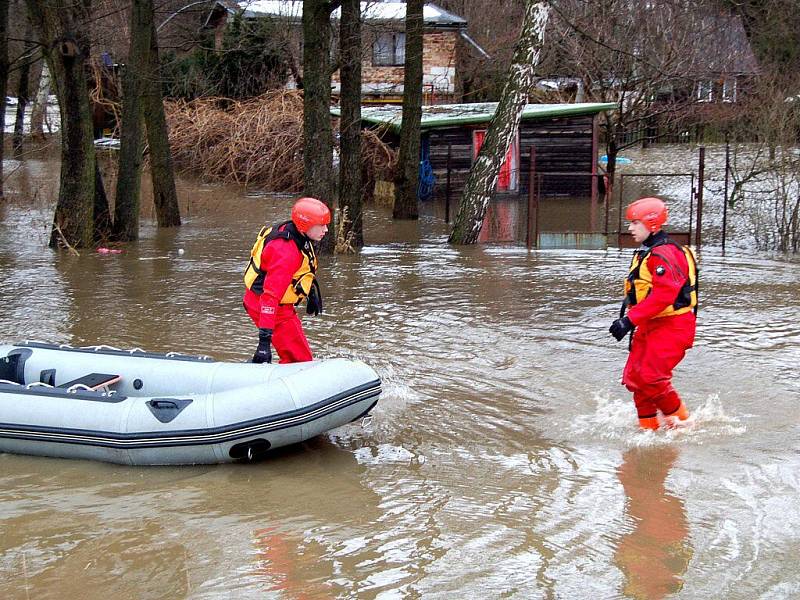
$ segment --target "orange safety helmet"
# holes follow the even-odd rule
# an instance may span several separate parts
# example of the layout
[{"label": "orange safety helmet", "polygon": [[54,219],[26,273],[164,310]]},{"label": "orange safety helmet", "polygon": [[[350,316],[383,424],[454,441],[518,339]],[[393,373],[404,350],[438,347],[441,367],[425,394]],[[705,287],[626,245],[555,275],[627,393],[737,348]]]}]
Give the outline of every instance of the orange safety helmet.
[{"label": "orange safety helmet", "polygon": [[652,232],[659,230],[663,224],[667,221],[668,213],[667,207],[661,199],[654,197],[645,197],[637,200],[630,204],[626,209],[625,218],[630,221],[639,220]]},{"label": "orange safety helmet", "polygon": [[297,200],[293,206],[291,214],[291,219],[297,228],[301,233],[305,233],[312,227],[316,225],[326,225],[330,223],[331,218],[330,211],[324,203],[317,199],[310,197],[304,197]]}]

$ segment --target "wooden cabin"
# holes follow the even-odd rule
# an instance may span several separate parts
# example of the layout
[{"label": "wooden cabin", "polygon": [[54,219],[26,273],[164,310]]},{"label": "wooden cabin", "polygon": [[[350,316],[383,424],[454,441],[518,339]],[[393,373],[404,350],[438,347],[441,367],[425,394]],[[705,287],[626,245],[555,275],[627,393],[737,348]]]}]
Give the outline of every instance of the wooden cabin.
[{"label": "wooden cabin", "polygon": [[[615,103],[582,103],[578,104],[528,104],[524,108],[518,133],[507,154],[498,181],[497,196],[527,196],[530,165],[531,147],[535,154],[534,170],[542,179],[541,196],[598,194],[590,185],[588,174],[597,175],[598,115],[603,112],[616,109]],[[476,103],[471,104],[431,105],[422,107],[421,134],[421,160],[429,159],[436,181],[432,197],[442,197],[447,191],[445,184],[449,170],[450,194],[457,196],[461,194],[468,174],[498,103]],[[394,147],[399,145],[402,106],[393,105],[367,106],[362,108],[362,127],[377,129],[385,142]],[[583,179],[571,178],[566,174],[587,175]],[[542,177],[547,174],[563,174],[563,177]],[[331,112],[338,117],[338,107]]]},{"label": "wooden cabin", "polygon": [[[521,237],[534,235],[537,246],[599,247],[605,245],[604,223],[597,205],[602,198],[602,176],[597,167],[599,137],[598,120],[601,113],[616,109],[616,103],[574,103],[570,104],[528,104],[524,108],[518,133],[507,152],[498,180],[497,190],[487,213],[491,221],[492,215],[517,215],[521,223],[488,223],[505,232],[492,241],[520,241]],[[457,208],[469,172],[498,103],[476,103],[422,106],[421,127],[421,169],[433,174],[433,185],[429,195],[420,199],[444,200]],[[377,129],[386,143],[395,148],[399,146],[402,106],[362,106],[362,127]],[[536,233],[527,230],[519,232],[526,224],[535,223]],[[534,194],[529,195],[530,180],[534,182]],[[535,162],[531,170],[532,149]],[[336,108],[331,111],[338,117],[339,112]],[[529,218],[528,211],[537,213]]]}]

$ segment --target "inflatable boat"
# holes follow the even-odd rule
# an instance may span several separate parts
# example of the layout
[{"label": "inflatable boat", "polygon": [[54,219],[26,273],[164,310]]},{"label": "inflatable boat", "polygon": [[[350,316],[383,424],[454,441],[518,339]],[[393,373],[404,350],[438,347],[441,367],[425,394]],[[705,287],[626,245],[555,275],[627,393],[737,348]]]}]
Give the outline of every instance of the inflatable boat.
[{"label": "inflatable boat", "polygon": [[122,350],[106,346],[74,347],[36,342],[25,342],[11,345],[0,345],[0,452],[98,460],[128,465],[203,464],[254,460],[265,456],[270,449],[297,443],[366,416],[378,401],[382,386],[376,372],[360,361],[341,359],[278,365],[218,362],[206,356],[151,353],[139,349]]}]

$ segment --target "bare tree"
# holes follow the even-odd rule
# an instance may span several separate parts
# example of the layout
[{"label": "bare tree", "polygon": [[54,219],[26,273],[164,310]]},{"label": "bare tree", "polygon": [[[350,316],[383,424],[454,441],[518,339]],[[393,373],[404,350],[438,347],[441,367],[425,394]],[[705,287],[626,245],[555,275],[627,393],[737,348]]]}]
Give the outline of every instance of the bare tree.
[{"label": "bare tree", "polygon": [[[331,13],[338,7],[339,2],[323,0],[304,0],[302,20],[303,36],[304,138],[303,156],[304,164],[304,189],[306,195],[318,198],[332,208],[333,191],[332,182],[333,139],[330,112],[332,70],[330,64],[331,42]],[[334,248],[333,236],[325,236],[320,245],[320,251],[324,253],[332,253]]]},{"label": "bare tree", "polygon": [[529,91],[534,81],[535,71],[544,41],[545,30],[551,8],[549,1],[538,1],[528,0],[521,32],[500,101],[487,131],[485,140],[468,175],[459,209],[449,241],[458,244],[472,244],[476,242],[481,229],[487,206],[495,190],[500,169],[508,148],[512,142],[519,128],[519,124]]},{"label": "bare tree", "polygon": [[18,75],[17,105],[12,144],[14,155],[18,158],[22,155],[25,113],[29,99],[29,84],[31,65],[34,60],[35,44],[33,37],[32,29],[28,21],[26,28],[23,55],[22,54]]},{"label": "bare tree", "polygon": [[3,188],[3,181],[4,177],[3,168],[5,129],[6,96],[8,80],[9,65],[8,54],[8,17],[10,0],[0,0],[0,100],[0,120],[3,124],[3,128],[0,132],[0,198],[4,197]]},{"label": "bare tree", "polygon": [[395,181],[395,195],[393,219],[418,219],[418,201],[417,194],[419,166],[423,68],[423,10],[424,4],[423,0],[409,0],[406,4],[406,18],[405,22],[406,44],[404,72],[404,83],[402,117],[398,164]]},{"label": "bare tree", "polygon": [[340,157],[339,212],[339,221],[337,247],[348,252],[364,245],[362,208],[361,155],[361,136],[360,132],[361,112],[361,21],[359,0],[343,0],[340,26],[341,82]]},{"label": "bare tree", "polygon": [[34,95],[31,108],[30,127],[30,134],[32,138],[41,140],[44,136],[44,123],[50,89],[50,75],[46,60],[41,60],[41,67],[38,78],[35,78],[35,82],[34,87],[36,91]]},{"label": "bare tree", "polygon": [[632,133],[648,129],[644,142],[658,141],[658,133],[682,128],[693,121],[709,121],[708,105],[696,102],[700,85],[714,85],[728,73],[753,70],[755,63],[746,41],[740,21],[711,2],[696,2],[692,0],[655,0],[651,2],[630,2],[626,0],[606,0],[600,5],[579,0],[563,0],[555,6],[552,40],[542,61],[542,72],[551,77],[578,80],[578,87],[584,94],[583,101],[618,102],[619,110],[603,114],[609,174],[613,176],[618,153],[626,147],[642,143],[642,137]]},{"label": "bare tree", "polygon": [[127,63],[122,74],[122,117],[114,218],[113,236],[115,240],[130,241],[138,239],[140,204],[143,128],[142,96],[145,88],[147,75],[145,67],[149,62],[150,40],[150,29],[152,22],[152,5],[148,1],[134,0],[131,5],[130,22],[131,37]]},{"label": "bare tree", "polygon": [[95,212],[96,170],[91,111],[87,86],[86,65],[90,50],[88,30],[91,19],[91,5],[89,0],[79,2],[26,0],[31,20],[41,42],[53,77],[60,108],[62,133],[60,186],[49,246],[89,247],[94,242],[94,216]]},{"label": "bare tree", "polygon": [[157,34],[153,16],[153,0],[142,0],[144,5],[143,10],[149,14],[150,46],[146,62],[143,66],[146,74],[143,98],[143,111],[150,157],[150,167],[156,216],[159,227],[172,227],[181,225],[181,221],[174,175],[167,124],[164,109],[161,82]]}]

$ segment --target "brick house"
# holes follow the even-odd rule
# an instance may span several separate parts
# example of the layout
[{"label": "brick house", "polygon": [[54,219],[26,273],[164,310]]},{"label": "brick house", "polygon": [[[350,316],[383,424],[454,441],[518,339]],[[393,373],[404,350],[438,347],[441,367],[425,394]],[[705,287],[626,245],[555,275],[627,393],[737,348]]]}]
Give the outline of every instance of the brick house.
[{"label": "brick house", "polygon": [[[361,2],[363,25],[362,93],[366,102],[389,102],[402,100],[405,56],[405,2],[373,2]],[[459,40],[463,40],[474,50],[485,55],[484,51],[468,36],[466,20],[431,3],[424,6],[423,89],[427,103],[452,100],[456,90],[456,53]],[[230,17],[240,11],[245,19],[271,19],[286,25],[280,29],[286,33],[285,43],[290,47],[297,73],[302,75],[302,1],[251,0],[247,1],[217,0],[206,22],[206,27],[214,29],[217,45],[221,43],[224,27]],[[340,85],[338,70],[332,77],[333,92],[337,94]],[[333,19],[338,19],[340,12],[339,8],[333,14]]]}]

